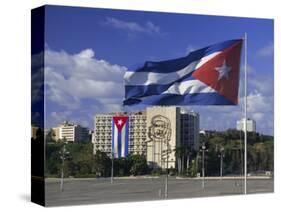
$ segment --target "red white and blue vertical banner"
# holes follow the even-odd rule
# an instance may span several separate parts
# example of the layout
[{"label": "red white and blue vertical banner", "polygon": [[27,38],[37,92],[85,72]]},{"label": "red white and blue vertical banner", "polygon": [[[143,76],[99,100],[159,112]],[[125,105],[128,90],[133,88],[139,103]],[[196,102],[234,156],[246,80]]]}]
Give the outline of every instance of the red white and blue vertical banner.
[{"label": "red white and blue vertical banner", "polygon": [[114,116],[112,120],[112,151],[114,155],[114,158],[118,158],[125,157],[128,155],[128,151],[129,135],[129,120],[128,116]]}]

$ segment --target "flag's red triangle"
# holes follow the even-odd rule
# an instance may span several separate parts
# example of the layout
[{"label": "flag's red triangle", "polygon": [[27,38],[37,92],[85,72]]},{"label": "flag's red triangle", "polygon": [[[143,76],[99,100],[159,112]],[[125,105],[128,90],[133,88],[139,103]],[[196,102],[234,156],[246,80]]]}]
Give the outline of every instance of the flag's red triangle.
[{"label": "flag's red triangle", "polygon": [[239,78],[240,58],[240,54],[242,45],[242,41],[240,41],[227,48],[193,72],[192,76],[197,79],[201,81],[215,90],[220,94],[235,104],[238,104],[238,98]]},{"label": "flag's red triangle", "polygon": [[128,116],[114,116],[113,119],[114,123],[118,130],[118,132],[121,132],[123,128],[123,127],[126,123],[128,119]]}]

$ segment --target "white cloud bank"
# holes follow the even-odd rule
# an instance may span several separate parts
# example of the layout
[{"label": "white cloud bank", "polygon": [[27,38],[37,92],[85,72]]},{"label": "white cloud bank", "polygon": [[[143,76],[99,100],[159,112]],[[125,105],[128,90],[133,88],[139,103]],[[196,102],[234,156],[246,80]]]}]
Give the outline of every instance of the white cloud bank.
[{"label": "white cloud bank", "polygon": [[45,51],[45,76],[47,88],[47,98],[52,101],[60,105],[72,108],[79,104],[81,99],[93,99],[99,102],[107,98],[117,98],[122,99],[124,90],[123,87],[123,76],[126,70],[126,67],[117,65],[113,65],[103,60],[99,60],[94,57],[94,51],[90,49],[84,50],[77,54],[69,54],[63,51],[57,52],[49,49]]},{"label": "white cloud bank", "polygon": [[[76,54],[70,54],[64,51],[54,51],[48,48],[45,52],[45,75],[47,91],[46,96],[47,100],[56,106],[47,108],[49,123],[52,126],[66,119],[80,123],[86,126],[92,126],[93,122],[93,115],[97,113],[118,111],[122,110],[122,101],[124,94],[123,76],[127,68],[123,66],[112,64],[104,60],[95,58],[95,52],[91,49],[86,49]],[[259,132],[273,134],[273,106],[274,102],[273,95],[273,79],[269,77],[267,80],[259,78],[255,70],[249,80],[249,85],[250,91],[248,97],[248,107],[249,117],[256,120]],[[237,120],[241,119],[243,115],[243,94],[238,106],[205,106],[187,107],[200,113],[201,121],[200,128],[222,130],[229,128],[235,128]],[[241,88],[243,90],[243,84],[240,84]]]},{"label": "white cloud bank", "polygon": [[85,124],[88,120],[88,126],[92,124],[93,113],[102,112],[116,111],[121,110],[122,100],[124,96],[123,76],[127,68],[123,66],[112,64],[106,61],[95,58],[95,52],[91,49],[86,49],[76,54],[70,54],[64,51],[54,51],[48,48],[45,52],[45,71],[46,93],[46,99],[54,106],[47,109],[49,121],[49,125],[55,125],[62,121],[62,119],[74,119]]}]

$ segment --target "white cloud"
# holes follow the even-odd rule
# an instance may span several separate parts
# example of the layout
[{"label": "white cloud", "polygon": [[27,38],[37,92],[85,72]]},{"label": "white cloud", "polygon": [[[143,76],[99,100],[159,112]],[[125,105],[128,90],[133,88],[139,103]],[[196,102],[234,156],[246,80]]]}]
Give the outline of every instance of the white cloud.
[{"label": "white cloud", "polygon": [[263,94],[264,95],[268,95],[273,96],[273,87],[274,83],[273,76],[251,76],[253,77],[249,77],[248,82],[248,87],[252,90]]},{"label": "white cloud", "polygon": [[[236,128],[236,121],[241,119],[244,115],[244,97],[241,97],[239,101],[239,105],[235,106],[189,106],[186,108],[199,112],[200,116],[200,129],[224,130],[230,128]],[[247,109],[248,113],[248,117],[255,120],[257,124],[257,130],[262,133],[269,134],[273,134],[273,119],[274,99],[273,94],[269,95],[264,93],[264,90],[258,91],[257,87],[253,92],[249,93],[247,100],[248,105]],[[273,89],[272,84],[270,89]]]},{"label": "white cloud", "polygon": [[253,113],[252,116],[255,121],[259,123],[262,121],[263,121],[264,117],[265,119],[265,114],[260,112],[255,112],[257,113]]},{"label": "white cloud", "polygon": [[148,21],[144,24],[140,24],[136,22],[133,22],[125,21],[111,17],[107,17],[105,21],[102,24],[111,26],[118,29],[126,30],[132,32],[149,33],[149,34],[156,33],[160,33],[160,29],[159,26],[156,25],[150,21]]},{"label": "white cloud", "polygon": [[56,123],[60,123],[64,121],[68,121],[69,120],[72,113],[71,111],[56,112],[54,111],[50,113],[50,119],[52,119],[52,121]]},{"label": "white cloud", "polygon": [[[95,52],[91,49],[86,49],[76,54],[70,54],[64,51],[54,51],[50,49],[46,49],[45,54],[45,71],[46,93],[46,98],[49,103],[54,105],[56,105],[47,109],[52,120],[48,121],[52,125],[57,124],[67,118],[80,123],[91,125],[92,120],[88,118],[93,116],[94,113],[106,111],[110,112],[121,108],[123,96],[124,97],[123,76],[127,68],[123,66],[112,64],[104,60],[95,58]],[[68,111],[68,113],[58,112],[58,110]],[[94,104],[94,109],[92,106]]]},{"label": "white cloud", "polygon": [[98,100],[102,98],[120,97],[122,100],[123,92],[123,78],[124,72],[127,70],[125,66],[113,65],[104,60],[99,60],[94,57],[94,51],[90,49],[86,49],[77,54],[69,54],[63,51],[59,52],[50,50],[46,50],[45,55],[45,73],[47,89],[47,98],[52,101],[56,102],[58,104],[65,106],[69,105],[70,107],[80,102],[81,99],[89,98]]},{"label": "white cloud", "polygon": [[95,54],[93,50],[91,49],[86,49],[82,51],[77,55],[77,56],[81,58],[93,58]]},{"label": "white cloud", "polygon": [[272,56],[274,52],[274,46],[273,42],[269,42],[266,46],[262,47],[259,51],[258,49],[257,55],[260,56],[264,57],[268,56]]},{"label": "white cloud", "polygon": [[[76,54],[70,54],[64,51],[54,51],[48,48],[45,53],[45,72],[47,91],[46,96],[48,101],[56,105],[55,107],[47,108],[50,116],[50,124],[53,126],[66,119],[88,126],[92,126],[94,113],[103,113],[122,110],[122,100],[124,96],[123,76],[127,68],[116,64],[111,64],[107,61],[95,58],[95,52],[91,49],[86,49]],[[261,79],[253,69],[253,75],[249,76],[248,84],[250,92],[248,98],[248,107],[249,117],[256,120],[259,132],[269,133],[273,133],[273,79],[270,77]],[[224,130],[228,128],[236,128],[236,121],[243,117],[243,98],[241,98],[238,106],[217,106],[187,107],[200,113],[200,127],[206,129]],[[241,91],[243,84],[240,84]],[[59,110],[55,109],[60,106]]]},{"label": "white cloud", "polygon": [[273,104],[274,104],[273,100],[273,96],[266,96],[258,92],[253,92],[255,93],[250,93],[247,98],[248,111],[251,113],[260,113],[273,112]]}]

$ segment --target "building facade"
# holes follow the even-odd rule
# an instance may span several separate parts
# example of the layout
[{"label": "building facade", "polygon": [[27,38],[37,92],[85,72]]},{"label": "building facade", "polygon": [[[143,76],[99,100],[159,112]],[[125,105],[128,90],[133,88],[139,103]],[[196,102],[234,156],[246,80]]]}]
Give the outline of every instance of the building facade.
[{"label": "building facade", "polygon": [[[256,123],[255,121],[251,119],[247,119],[247,132],[256,132]],[[236,129],[240,131],[244,131],[244,126],[245,120],[244,118],[238,121],[237,122]]]},{"label": "building facade", "polygon": [[97,151],[105,152],[109,157],[111,157],[112,149],[111,150],[112,140],[112,118],[114,114],[110,113],[111,114],[99,114],[94,117],[94,134],[92,138],[93,146],[93,151],[94,155]]},{"label": "building facade", "polygon": [[69,142],[79,142],[77,143],[84,142],[88,142],[90,139],[89,130],[86,128],[76,124],[66,121],[65,122],[61,124],[54,128],[53,129],[54,135],[55,133],[54,138],[57,142],[58,141],[65,139]]},{"label": "building facade", "polygon": [[145,112],[139,112],[135,113],[128,114],[124,113],[119,113],[99,114],[94,117],[94,133],[92,139],[94,150],[93,149],[94,155],[98,151],[105,152],[110,158],[112,153],[111,151],[112,139],[112,120],[114,116],[119,115],[117,116],[124,115],[129,116],[129,153],[133,154],[146,155],[146,117]]},{"label": "building facade", "polygon": [[195,112],[182,109],[181,110],[180,115],[181,123],[181,127],[180,125],[181,131],[181,136],[180,146],[188,147],[192,150],[194,150],[198,151],[199,149],[199,130],[200,132],[199,125],[200,121],[199,118],[199,114]]},{"label": "building facade", "polygon": [[129,114],[125,113],[117,113],[97,114],[94,118],[94,131],[92,139],[94,149],[93,150],[94,154],[98,151],[105,152],[110,158],[112,153],[112,121],[114,116],[129,116],[129,154],[136,154],[145,155],[149,165],[155,168],[176,168],[177,156],[176,149],[181,148],[185,148],[191,150],[198,150],[199,146],[199,114],[194,112],[185,110],[178,107],[149,107],[144,111]]},{"label": "building facade", "polygon": [[131,114],[129,118],[129,152],[132,154],[146,155],[146,150],[147,152],[146,145],[147,147],[146,142],[146,114],[144,110],[143,112],[139,112]]},{"label": "building facade", "polygon": [[198,150],[199,146],[199,114],[194,112],[183,110],[178,107],[151,107],[146,109],[147,117],[147,141],[148,139],[147,148],[147,160],[150,166],[154,168],[176,168],[177,157],[177,153],[178,149],[190,149]]}]

